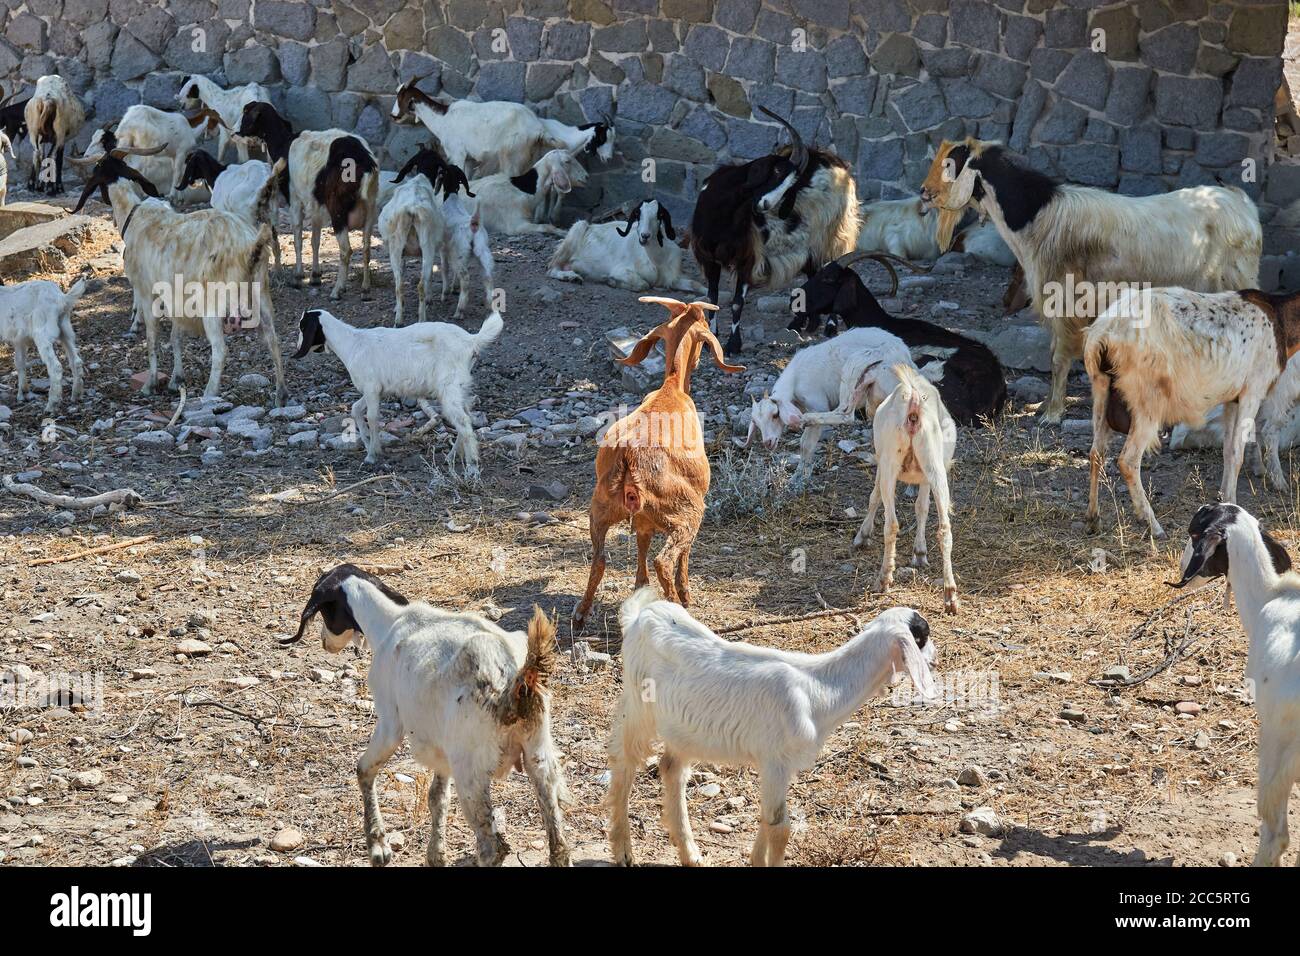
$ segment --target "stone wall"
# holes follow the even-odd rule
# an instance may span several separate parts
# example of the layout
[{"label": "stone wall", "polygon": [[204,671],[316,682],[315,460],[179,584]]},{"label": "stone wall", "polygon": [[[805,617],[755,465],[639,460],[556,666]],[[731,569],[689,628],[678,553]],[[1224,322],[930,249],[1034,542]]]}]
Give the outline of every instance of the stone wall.
[{"label": "stone wall", "polygon": [[[114,119],[136,101],[170,107],[183,75],[200,71],[226,83],[262,82],[297,127],[354,129],[385,152],[385,166],[404,160],[421,139],[419,130],[390,124],[388,114],[397,83],[416,77],[429,93],[531,102],[541,113],[575,123],[616,112],[621,158],[597,172],[576,205],[590,209],[644,194],[643,159],[653,156],[656,188],[679,216],[688,212],[700,181],[717,163],[759,157],[779,142],[781,130],[755,111],[762,104],[790,118],[809,140],[834,147],[855,165],[863,195],[891,197],[915,191],[936,141],[966,134],[1006,140],[1036,166],[1067,179],[1139,195],[1194,183],[1241,182],[1242,159],[1256,159],[1257,176],[1241,184],[1260,200],[1265,218],[1300,195],[1300,166],[1268,166],[1286,20],[1286,3],[1183,0],[1104,3],[1088,0],[663,0],[311,0],[0,0],[0,77],[6,85],[60,71],[86,100],[96,124]],[[1273,228],[1273,245],[1298,238]]]}]

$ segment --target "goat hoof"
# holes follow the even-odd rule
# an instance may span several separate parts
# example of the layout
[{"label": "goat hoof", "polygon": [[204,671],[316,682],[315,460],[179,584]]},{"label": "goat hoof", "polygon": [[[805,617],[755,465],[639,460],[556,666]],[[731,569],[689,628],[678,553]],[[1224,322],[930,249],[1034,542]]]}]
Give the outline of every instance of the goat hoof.
[{"label": "goat hoof", "polygon": [[917,569],[928,568],[929,564],[926,552],[918,552],[913,555],[910,566]]},{"label": "goat hoof", "polygon": [[369,854],[372,866],[379,867],[386,866],[391,860],[393,853],[386,840],[382,839],[370,847]]},{"label": "goat hoof", "polygon": [[947,614],[958,614],[960,605],[955,589],[949,589],[945,588],[944,609]]}]

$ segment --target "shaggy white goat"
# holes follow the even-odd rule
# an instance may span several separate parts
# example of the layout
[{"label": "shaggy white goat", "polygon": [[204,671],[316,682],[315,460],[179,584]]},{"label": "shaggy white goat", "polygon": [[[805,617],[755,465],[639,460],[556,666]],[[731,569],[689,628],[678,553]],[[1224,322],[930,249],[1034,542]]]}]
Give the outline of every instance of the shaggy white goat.
[{"label": "shaggy white goat", "polygon": [[[212,207],[238,216],[256,228],[265,223],[271,226],[274,240],[282,196],[278,180],[285,172],[286,161],[282,158],[273,165],[257,160],[250,160],[234,165],[224,165],[202,150],[195,150],[189,155],[179,181],[182,189],[204,185],[210,190],[210,202]],[[280,267],[280,252],[278,240],[271,245],[275,267]],[[263,192],[269,178],[273,175],[277,177],[277,182],[268,195]],[[260,202],[264,195],[268,202]]]},{"label": "shaggy white goat", "polygon": [[[460,457],[466,477],[475,478],[479,473],[478,448],[469,411],[472,405],[472,365],[479,352],[498,337],[504,326],[500,312],[492,312],[475,335],[450,323],[426,322],[400,328],[356,329],[324,310],[305,310],[300,320],[299,347],[293,358],[301,358],[312,352],[333,351],[340,359],[361,396],[352,407],[352,417],[367,449],[366,463],[375,464],[382,453],[379,429],[379,403],[382,397],[416,399],[429,420],[416,434],[423,434],[439,420],[428,398],[438,398],[442,414],[458,435],[448,459],[450,469]],[[364,408],[367,422],[360,416]]]},{"label": "shaggy white goat", "polygon": [[83,369],[71,320],[72,312],[86,288],[85,280],[79,280],[65,294],[55,282],[46,280],[31,280],[7,287],[0,282],[0,340],[12,345],[17,375],[17,399],[34,398],[34,393],[27,393],[27,348],[33,345],[47,369],[49,384],[46,412],[53,412],[61,402],[63,375],[62,368],[54,348],[55,342],[61,342],[71,367],[72,379],[71,397],[74,402],[81,397],[83,385]]},{"label": "shaggy white goat", "polygon": [[199,114],[192,118],[180,113],[163,111],[147,105],[137,104],[127,109],[122,118],[114,127],[104,127],[95,131],[86,149],[85,158],[96,159],[120,147],[130,149],[150,149],[161,146],[160,154],[172,160],[173,174],[168,190],[168,199],[178,203],[182,186],[182,174],[188,158],[211,126],[219,126],[208,114]]},{"label": "shaggy white goat", "polygon": [[[283,404],[287,394],[269,287],[268,247],[273,241],[270,227],[264,224],[259,231],[238,216],[214,208],[182,214],[157,197],[152,183],[121,160],[129,151],[120,147],[95,163],[74,212],[79,212],[96,189],[111,206],[115,222],[123,240],[123,269],[132,287],[134,315],[144,317],[150,370],[142,394],[151,395],[157,381],[156,346],[159,318],[169,319],[174,363],[169,389],[179,389],[183,377],[181,345],[182,336],[204,334],[211,347],[210,375],[203,395],[217,396],[226,355],[226,328],[257,326],[273,361],[277,405]],[[259,202],[268,203],[275,183],[268,181],[261,191]],[[73,158],[76,163],[89,164],[95,160]]]},{"label": "shaggy white goat", "polygon": [[[877,508],[884,502],[884,555],[875,588],[887,594],[892,587],[899,525],[895,508],[895,490],[898,481],[917,486],[913,568],[928,567],[925,533],[931,492],[934,496],[939,520],[939,538],[944,580],[944,605],[946,613],[957,613],[959,605],[952,566],[951,499],[947,477],[954,455],[957,429],[936,388],[909,364],[898,364],[888,371],[897,384],[877,406],[873,420],[873,439],[878,466],[866,516],[853,540],[853,547],[859,547],[872,536]],[[867,393],[882,389],[879,383],[886,370],[875,363],[864,370],[851,403],[856,407],[866,399]]]},{"label": "shaggy white goat", "polygon": [[625,226],[621,226],[616,222],[592,223],[584,220],[574,223],[555,251],[550,262],[548,276],[564,281],[600,280],[614,286],[638,291],[672,289],[702,294],[706,291],[704,285],[681,275],[682,252],[677,243],[670,212],[655,199],[641,201],[627,213]]},{"label": "shaggy white goat", "polygon": [[1118,465],[1129,489],[1135,511],[1157,539],[1165,537],[1140,481],[1143,453],[1159,446],[1161,427],[1178,423],[1200,426],[1213,406],[1225,403],[1224,467],[1219,495],[1222,501],[1235,502],[1237,481],[1246,442],[1254,437],[1256,417],[1266,398],[1274,411],[1264,422],[1259,435],[1277,484],[1285,482],[1277,461],[1276,436],[1281,417],[1300,393],[1300,369],[1289,361],[1300,340],[1300,294],[1277,296],[1254,291],[1209,293],[1170,288],[1124,291],[1085,333],[1084,356],[1093,392],[1093,442],[1090,457],[1089,523],[1094,529],[1098,520],[1098,486],[1112,429],[1128,432]]},{"label": "shaggy white goat", "polygon": [[924,617],[907,608],[890,608],[844,645],[824,654],[798,653],[722,639],[692,617],[684,607],[662,599],[654,587],[645,585],[622,605],[619,615],[622,632],[623,692],[608,744],[611,774],[609,839],[615,864],[633,864],[627,805],[634,780],[657,738],[665,744],[657,769],[663,784],[663,818],[682,865],[695,866],[702,862],[687,815],[686,788],[692,761],[758,769],[761,791],[759,830],[750,856],[753,866],[782,866],[790,831],[787,803],[789,785],[796,774],[813,766],[828,735],[899,674],[908,673],[919,693],[928,699],[937,695],[929,665],[937,655]]},{"label": "shaggy white goat", "polygon": [[565,231],[540,220],[554,195],[568,194],[574,187],[585,185],[588,173],[571,154],[564,150],[550,150],[528,172],[515,176],[500,173],[472,180],[469,189],[477,197],[475,201],[482,226],[492,235],[514,235],[528,233],[540,233],[563,236]]},{"label": "shaggy white goat", "polygon": [[[791,359],[776,381],[770,393],[752,402],[749,432],[741,447],[747,446],[757,432],[768,449],[775,449],[785,429],[801,430],[800,453],[800,473],[805,477],[811,474],[813,462],[823,429],[830,424],[849,424],[856,409],[851,399],[866,365],[881,361],[886,376],[896,363],[912,364],[909,349],[898,336],[872,327],[858,327],[849,329],[835,337],[801,349]],[[832,416],[805,421],[806,414],[834,412]],[[866,410],[873,414],[880,398]],[[892,391],[892,384],[883,393]]]},{"label": "shaggy white goat", "polygon": [[1064,411],[1068,373],[1072,360],[1082,356],[1084,331],[1104,309],[1117,285],[1177,286],[1206,292],[1256,287],[1263,234],[1255,202],[1240,189],[1202,186],[1142,197],[1119,195],[1086,186],[1060,185],[1007,152],[1000,144],[968,139],[961,143],[943,142],[921,189],[924,200],[940,209],[939,248],[949,248],[953,228],[969,205],[991,220],[1023,268],[1034,308],[1051,331],[1053,344],[1051,393],[1042,413],[1045,421],[1058,423]]},{"label": "shaggy white goat", "polygon": [[1259,727],[1258,756],[1258,813],[1260,821],[1260,841],[1254,866],[1278,866],[1289,844],[1288,804],[1294,784],[1300,780],[1300,580],[1285,549],[1246,510],[1229,503],[1203,505],[1193,517],[1181,561],[1182,578],[1174,586],[1179,588],[1225,575],[1249,641],[1246,675],[1252,686]]},{"label": "shaggy white goat", "polygon": [[476,835],[478,865],[499,865],[511,849],[495,822],[491,800],[491,779],[504,777],[513,766],[522,765],[534,787],[547,831],[551,866],[568,866],[569,856],[560,804],[569,798],[558,753],[551,738],[548,680],[554,654],[554,624],[536,607],[526,632],[505,630],[479,616],[445,611],[422,602],[411,602],[377,578],[348,563],[325,573],[316,583],[292,642],[300,640],[311,618],[320,613],[322,646],[335,653],[364,638],[374,653],[367,678],[377,717],[376,727],[356,769],[363,802],[366,841],[371,864],[382,867],[392,859],[374,784],[383,764],[407,741],[413,757],[432,772],[427,796],[432,825],[426,857],[429,866],[445,866],[444,834],[450,781],[454,779],[461,810]]},{"label": "shaggy white goat", "polygon": [[220,118],[216,159],[223,161],[228,144],[234,143],[241,164],[249,160],[249,140],[232,131],[238,129],[245,105],[255,102],[271,103],[267,89],[258,83],[250,83],[224,90],[206,76],[192,74],[183,81],[177,95],[177,102],[189,106],[201,106],[216,113]]},{"label": "shaggy white goat", "polygon": [[46,75],[38,79],[32,97],[24,104],[24,117],[32,144],[32,167],[29,179],[29,189],[60,194],[64,191],[62,172],[65,144],[77,136],[85,121],[85,109],[62,76]]},{"label": "shaggy white goat", "polygon": [[867,252],[881,252],[907,259],[934,260],[941,254],[934,235],[938,214],[927,208],[919,197],[863,203],[859,208],[862,227],[857,240],[856,250]]}]

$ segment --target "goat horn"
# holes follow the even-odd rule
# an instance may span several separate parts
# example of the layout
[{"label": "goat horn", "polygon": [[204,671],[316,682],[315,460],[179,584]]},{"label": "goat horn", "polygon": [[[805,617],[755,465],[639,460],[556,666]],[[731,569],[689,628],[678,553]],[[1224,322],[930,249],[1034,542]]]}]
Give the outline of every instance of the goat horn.
[{"label": "goat horn", "polygon": [[110,153],[116,158],[121,158],[132,155],[147,156],[157,155],[162,152],[168,147],[164,144],[153,147],[117,147]]},{"label": "goat horn", "polygon": [[886,268],[891,277],[891,288],[886,297],[891,297],[897,292],[898,284],[898,275],[891,262],[897,262],[904,265],[913,272],[925,274],[932,271],[932,266],[924,267],[903,258],[886,253],[864,252],[858,252],[836,261],[842,267],[848,267],[861,260],[870,259],[876,261]]},{"label": "goat horn", "polygon": [[67,157],[70,162],[78,166],[88,166],[97,164],[105,158],[107,154],[101,153],[92,157],[88,157],[84,155],[79,156],[71,154]]},{"label": "goat horn", "polygon": [[810,158],[808,151],[797,129],[785,119],[764,106],[759,106],[759,110],[785,127],[790,134],[792,151],[791,159],[801,175],[806,171]]}]

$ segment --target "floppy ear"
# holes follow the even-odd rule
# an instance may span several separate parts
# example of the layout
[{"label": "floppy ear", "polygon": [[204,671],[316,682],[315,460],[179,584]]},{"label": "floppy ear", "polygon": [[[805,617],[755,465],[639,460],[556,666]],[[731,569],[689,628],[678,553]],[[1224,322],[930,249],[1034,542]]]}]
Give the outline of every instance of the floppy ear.
[{"label": "floppy ear", "polygon": [[1168,582],[1172,587],[1181,588],[1197,577],[1217,577],[1225,575],[1228,570],[1228,555],[1223,533],[1216,528],[1207,531],[1194,541],[1189,542],[1191,550],[1181,579],[1177,582]]},{"label": "floppy ear", "polygon": [[696,334],[703,338],[709,346],[714,358],[715,362],[720,370],[731,373],[744,371],[745,365],[733,365],[726,362],[721,344],[714,334],[705,326],[696,329]]},{"label": "floppy ear", "polygon": [[658,327],[641,338],[628,356],[620,361],[624,366],[633,366],[638,364],[646,358],[654,344],[662,338]]},{"label": "floppy ear", "polygon": [[796,406],[787,400],[781,400],[778,405],[781,420],[788,428],[796,428],[801,427],[802,421],[802,415]]},{"label": "floppy ear", "polygon": [[1291,569],[1292,563],[1288,553],[1282,545],[1261,527],[1260,531],[1263,542],[1270,555],[1275,572],[1280,575]]},{"label": "floppy ear", "polygon": [[[663,226],[668,239],[675,241],[676,237],[676,233],[673,226],[670,212],[661,204],[658,211],[658,216]],[[662,237],[659,244],[662,246]]]},{"label": "floppy ear", "polygon": [[567,170],[563,165],[559,165],[554,171],[552,181],[558,191],[563,194],[569,193],[573,187]]},{"label": "floppy ear", "polygon": [[926,700],[935,700],[938,696],[938,689],[922,651],[916,644],[909,631],[895,638],[902,664],[918,693]]},{"label": "floppy ear", "polygon": [[626,237],[630,232],[639,214],[641,208],[639,203],[634,209],[628,212],[626,222],[626,228],[618,228],[616,225],[616,231],[620,237]]}]

